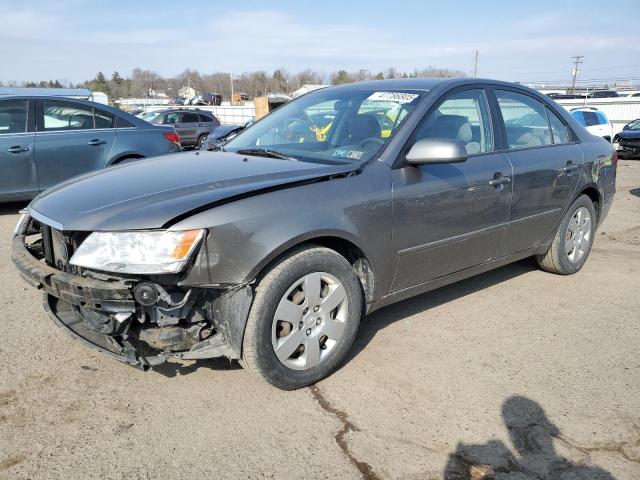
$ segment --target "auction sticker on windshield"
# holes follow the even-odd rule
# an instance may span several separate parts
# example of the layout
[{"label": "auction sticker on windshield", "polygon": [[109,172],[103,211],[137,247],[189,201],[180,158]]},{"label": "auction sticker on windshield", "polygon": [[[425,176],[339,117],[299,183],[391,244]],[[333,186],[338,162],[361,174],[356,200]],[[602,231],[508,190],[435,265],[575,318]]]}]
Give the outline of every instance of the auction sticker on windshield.
[{"label": "auction sticker on windshield", "polygon": [[389,92],[377,91],[370,95],[366,100],[379,101],[390,101],[400,103],[409,103],[419,96],[418,94],[399,92]]}]

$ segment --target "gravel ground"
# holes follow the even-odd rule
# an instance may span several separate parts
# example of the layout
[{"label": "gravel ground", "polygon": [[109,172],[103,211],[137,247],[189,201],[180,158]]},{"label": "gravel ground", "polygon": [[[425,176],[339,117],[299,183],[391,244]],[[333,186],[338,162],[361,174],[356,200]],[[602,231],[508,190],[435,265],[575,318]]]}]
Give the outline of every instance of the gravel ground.
[{"label": "gravel ground", "polygon": [[0,478],[41,479],[341,478],[479,479],[498,472],[508,478],[640,479],[640,162],[620,161],[617,196],[608,218],[600,229],[590,258],[581,273],[567,278],[541,272],[529,259],[380,310],[364,320],[351,359],[337,373],[314,387],[293,392],[281,392],[254,378],[235,363],[219,360],[187,365],[171,364],[161,372],[143,373],[92,351],[64,335],[44,314],[39,293],[24,284],[9,261],[9,241],[20,205],[0,206],[0,307],[3,314],[0,326]]}]

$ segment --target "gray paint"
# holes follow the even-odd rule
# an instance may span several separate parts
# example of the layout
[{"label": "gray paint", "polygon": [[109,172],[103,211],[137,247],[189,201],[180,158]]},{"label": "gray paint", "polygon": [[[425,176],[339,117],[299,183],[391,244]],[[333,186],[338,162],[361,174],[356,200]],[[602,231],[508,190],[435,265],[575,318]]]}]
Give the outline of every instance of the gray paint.
[{"label": "gray paint", "polygon": [[[364,253],[373,271],[376,289],[369,297],[374,308],[543,250],[566,208],[581,191],[591,188],[607,206],[601,209],[605,214],[615,187],[615,170],[605,165],[613,152],[609,144],[585,131],[568,113],[547,98],[530,89],[499,82],[470,79],[389,81],[334,87],[343,89],[369,87],[381,88],[431,89],[377,159],[361,164],[333,166],[251,157],[225,153],[183,154],[150,161],[88,175],[56,187],[34,201],[31,208],[63,224],[69,230],[112,230],[138,228],[207,228],[210,232],[194,264],[183,281],[185,285],[207,287],[251,283],[266,265],[295,244],[332,236],[352,243]],[[491,84],[518,89],[545,103],[568,123],[577,138],[573,144],[525,148],[516,152],[505,149],[504,131],[496,128],[496,153],[472,155],[463,163],[409,166],[403,161],[413,129],[450,89]],[[513,181],[496,186],[488,184],[498,174],[511,177]],[[569,175],[563,169],[570,160],[580,167]],[[144,169],[145,181],[137,181]]]}]

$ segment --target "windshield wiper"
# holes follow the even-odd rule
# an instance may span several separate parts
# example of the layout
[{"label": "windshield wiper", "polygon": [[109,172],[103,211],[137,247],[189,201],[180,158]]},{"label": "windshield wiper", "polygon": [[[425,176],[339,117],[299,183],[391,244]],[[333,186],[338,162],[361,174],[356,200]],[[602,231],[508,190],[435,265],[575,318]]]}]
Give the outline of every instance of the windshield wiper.
[{"label": "windshield wiper", "polygon": [[264,148],[250,148],[248,149],[241,149],[236,151],[235,153],[243,155],[263,156],[264,157],[275,158],[287,160],[291,160],[298,161],[298,159],[296,158],[277,151]]}]

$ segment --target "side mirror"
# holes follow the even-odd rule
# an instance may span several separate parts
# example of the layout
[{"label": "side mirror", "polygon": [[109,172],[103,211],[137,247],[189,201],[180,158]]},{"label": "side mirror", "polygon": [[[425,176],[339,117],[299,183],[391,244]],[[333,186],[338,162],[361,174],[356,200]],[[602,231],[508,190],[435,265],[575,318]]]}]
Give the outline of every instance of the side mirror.
[{"label": "side mirror", "polygon": [[456,163],[463,162],[467,159],[468,155],[465,147],[454,141],[443,139],[423,139],[416,142],[411,148],[406,156],[407,162],[412,165],[418,165],[436,163]]},{"label": "side mirror", "polygon": [[629,124],[625,125],[624,124],[623,130],[629,130]]}]

